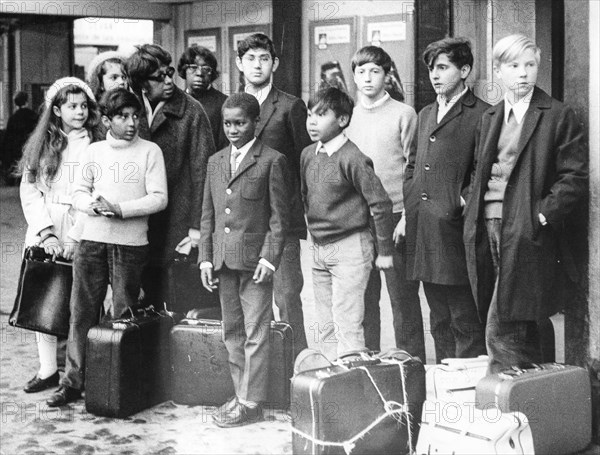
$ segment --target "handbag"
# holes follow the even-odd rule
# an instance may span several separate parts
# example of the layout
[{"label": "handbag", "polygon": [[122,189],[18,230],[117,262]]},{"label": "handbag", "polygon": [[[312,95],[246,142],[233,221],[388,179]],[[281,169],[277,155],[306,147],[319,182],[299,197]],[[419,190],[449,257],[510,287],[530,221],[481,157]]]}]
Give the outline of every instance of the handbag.
[{"label": "handbag", "polygon": [[51,255],[46,254],[43,248],[36,246],[26,248],[21,267],[17,293],[12,311],[9,318],[9,324],[18,327],[61,337],[67,337],[69,330],[69,319],[70,313],[69,306],[72,283],[72,266],[71,262],[53,260]]}]

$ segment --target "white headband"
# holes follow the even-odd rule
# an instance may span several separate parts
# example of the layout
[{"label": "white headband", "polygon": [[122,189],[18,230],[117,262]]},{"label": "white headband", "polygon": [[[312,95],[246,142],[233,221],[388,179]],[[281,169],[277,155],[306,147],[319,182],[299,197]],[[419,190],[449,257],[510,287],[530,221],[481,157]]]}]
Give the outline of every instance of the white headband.
[{"label": "white headband", "polygon": [[73,85],[77,86],[84,90],[86,94],[91,100],[96,101],[95,97],[90,87],[82,80],[78,78],[74,77],[66,77],[56,80],[50,87],[47,91],[45,95],[45,102],[46,108],[50,107],[54,98],[61,89],[68,86]]}]

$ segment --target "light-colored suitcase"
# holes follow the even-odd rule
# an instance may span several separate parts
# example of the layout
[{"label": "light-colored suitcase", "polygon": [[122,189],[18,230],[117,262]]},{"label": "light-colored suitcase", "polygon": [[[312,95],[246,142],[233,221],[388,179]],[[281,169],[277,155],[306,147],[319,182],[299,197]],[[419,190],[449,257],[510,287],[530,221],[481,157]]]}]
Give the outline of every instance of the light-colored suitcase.
[{"label": "light-colored suitcase", "polygon": [[462,405],[471,405],[475,403],[475,391],[478,381],[484,377],[486,373],[488,364],[488,356],[483,355],[476,358],[468,358],[464,359],[452,358],[442,360],[442,364],[438,365],[426,366],[426,377],[427,399],[449,402],[453,402]]},{"label": "light-colored suitcase", "polygon": [[420,431],[416,448],[416,455],[497,455],[529,455],[534,454],[533,440],[530,427],[524,415],[518,412],[501,413],[496,409],[481,410],[472,406],[460,406],[454,403],[427,400],[424,404]]}]

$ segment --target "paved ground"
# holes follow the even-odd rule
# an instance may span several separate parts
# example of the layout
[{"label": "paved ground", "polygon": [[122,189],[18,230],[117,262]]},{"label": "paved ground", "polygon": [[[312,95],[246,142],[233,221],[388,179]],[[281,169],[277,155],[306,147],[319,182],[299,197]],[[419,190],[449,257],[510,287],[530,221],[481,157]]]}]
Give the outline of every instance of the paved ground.
[{"label": "paved ground", "polygon": [[[86,413],[82,400],[71,406],[60,409],[49,408],[45,403],[52,391],[29,395],[20,391],[26,381],[32,377],[38,367],[35,337],[31,332],[13,328],[7,324],[16,289],[25,225],[19,205],[17,188],[0,187],[0,247],[0,318],[1,330],[0,353],[0,454],[115,454],[291,454],[291,422],[287,412],[273,411],[268,414],[265,422],[241,428],[224,430],[216,427],[210,422],[213,408],[181,406],[168,401],[124,420],[98,417]],[[310,252],[306,242],[303,246],[303,262],[306,280],[303,296],[309,344],[314,345],[311,328],[314,312],[311,281],[308,267]],[[382,292],[382,350],[393,346],[393,338],[388,293]],[[427,351],[429,363],[433,358],[432,340],[427,331]],[[557,358],[562,360],[563,346],[560,336],[557,342]],[[428,319],[428,308],[422,297],[424,318]],[[560,334],[563,325],[559,319],[554,321]],[[600,451],[597,447],[586,453],[600,455]]]}]

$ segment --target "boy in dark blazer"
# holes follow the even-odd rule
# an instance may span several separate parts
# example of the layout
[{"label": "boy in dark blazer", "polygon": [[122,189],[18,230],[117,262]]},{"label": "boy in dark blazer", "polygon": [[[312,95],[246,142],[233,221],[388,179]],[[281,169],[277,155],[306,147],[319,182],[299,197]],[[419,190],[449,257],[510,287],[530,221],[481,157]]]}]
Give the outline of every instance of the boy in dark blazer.
[{"label": "boy in dark blazer", "polygon": [[541,50],[525,35],[512,35],[499,40],[493,49],[494,70],[505,89],[505,99],[484,113],[478,138],[476,172],[466,209],[464,238],[467,254],[469,276],[477,305],[482,313],[487,313],[486,338],[490,374],[514,366],[541,361],[539,322],[561,309],[561,290],[568,271],[566,265],[574,263],[571,253],[567,248],[565,224],[576,207],[584,200],[587,193],[588,164],[580,125],[572,109],[552,98],[536,86]]},{"label": "boy in dark blazer", "polygon": [[469,184],[473,164],[477,126],[483,112],[490,106],[474,95],[465,82],[472,69],[474,60],[469,41],[463,38],[447,38],[430,44],[423,53],[423,59],[429,70],[430,80],[438,96],[436,101],[423,109],[418,116],[417,134],[411,146],[406,170],[404,187],[406,218],[407,274],[409,279],[422,281],[430,310],[431,332],[434,339],[437,363],[448,357],[474,357],[485,353],[484,328],[479,318],[469,284],[464,246],[462,242],[464,194]]},{"label": "boy in dark blazer", "polygon": [[295,346],[297,352],[307,347],[300,293],[303,286],[303,278],[300,260],[300,239],[306,239],[306,226],[300,194],[300,156],[303,149],[311,143],[306,128],[307,109],[303,101],[276,88],[272,83],[272,76],[279,64],[274,45],[270,38],[263,34],[255,33],[238,44],[237,66],[245,81],[245,91],[255,96],[260,103],[260,116],[255,135],[266,145],[278,151],[286,156],[290,170],[289,190],[290,194],[290,229],[286,239],[282,261],[273,281],[275,303],[279,309],[280,319],[289,323],[293,327]]},{"label": "boy in dark blazer", "polygon": [[280,262],[288,225],[287,163],[283,155],[265,145],[254,136],[260,110],[257,100],[251,94],[233,94],[223,104],[223,126],[231,145],[223,149],[209,159],[201,222],[201,278],[204,287],[212,292],[218,285],[223,317],[223,336],[229,355],[229,362],[236,395],[222,406],[214,416],[215,423],[221,427],[239,426],[262,420],[261,402],[266,399],[268,381],[269,351],[269,329],[272,318],[272,277]]}]

